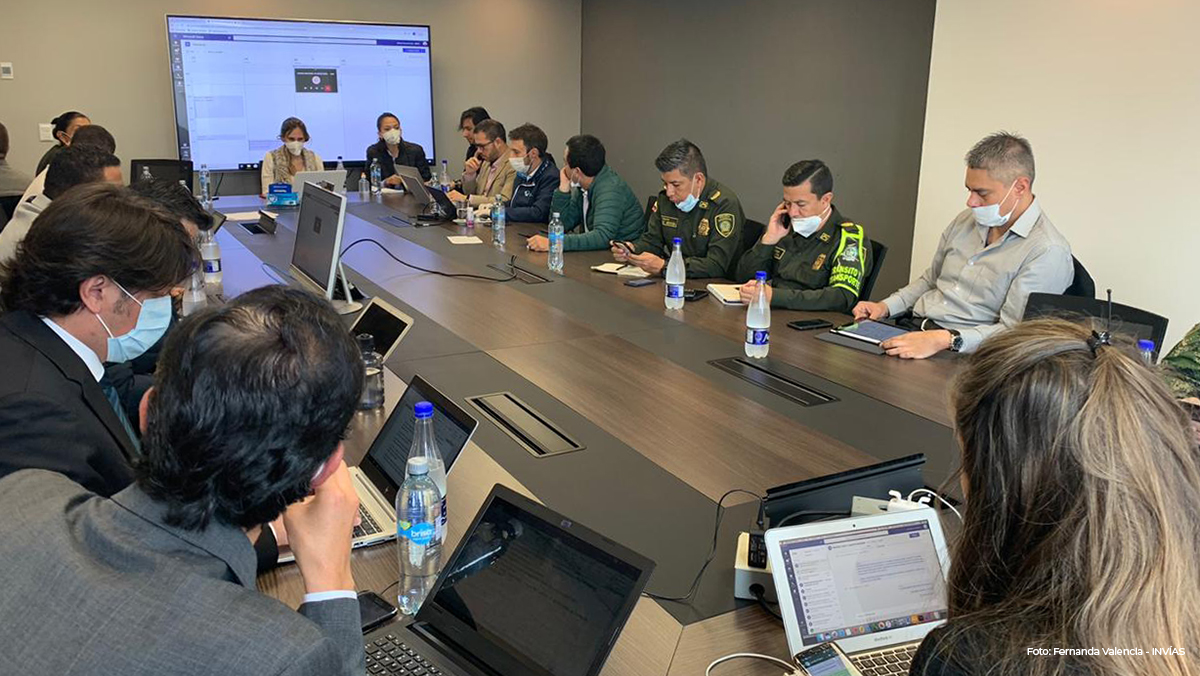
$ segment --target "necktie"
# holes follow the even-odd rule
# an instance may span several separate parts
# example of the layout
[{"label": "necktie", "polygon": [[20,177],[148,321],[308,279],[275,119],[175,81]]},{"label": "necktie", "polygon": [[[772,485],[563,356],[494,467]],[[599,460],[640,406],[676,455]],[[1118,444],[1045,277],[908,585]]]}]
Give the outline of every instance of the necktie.
[{"label": "necktie", "polygon": [[127,415],[121,402],[119,394],[115,388],[109,383],[102,379],[99,383],[107,399],[124,429],[134,448],[139,454],[141,451],[140,440],[133,427]]}]

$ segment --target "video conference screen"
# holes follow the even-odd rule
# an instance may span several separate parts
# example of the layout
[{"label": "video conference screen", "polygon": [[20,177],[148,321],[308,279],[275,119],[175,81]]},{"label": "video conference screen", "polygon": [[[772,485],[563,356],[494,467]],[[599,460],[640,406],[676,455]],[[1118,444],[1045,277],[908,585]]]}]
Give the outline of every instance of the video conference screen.
[{"label": "video conference screen", "polygon": [[327,162],[335,162],[340,155],[347,162],[364,161],[366,148],[377,141],[376,117],[387,111],[399,117],[405,140],[422,145],[429,159],[435,159],[431,81],[430,30],[428,26],[182,16],[167,16],[167,23],[179,157],[210,169],[236,169],[242,164],[261,162],[266,152],[280,146],[279,133],[282,120],[293,116],[305,121],[311,139],[307,145]]}]

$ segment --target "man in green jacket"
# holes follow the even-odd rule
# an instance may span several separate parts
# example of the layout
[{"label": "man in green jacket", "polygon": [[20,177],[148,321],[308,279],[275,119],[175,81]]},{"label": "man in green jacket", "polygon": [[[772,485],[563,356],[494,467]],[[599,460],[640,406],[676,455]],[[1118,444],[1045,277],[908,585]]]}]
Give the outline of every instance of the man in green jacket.
[{"label": "man in green jacket", "polygon": [[737,195],[729,188],[708,177],[706,162],[699,148],[685,138],[667,145],[655,161],[664,183],[651,209],[646,231],[638,241],[633,243],[615,242],[612,251],[616,260],[632,264],[653,275],[664,275],[672,238],[682,238],[681,247],[687,278],[717,278],[730,276],[743,250],[742,239],[745,217]]},{"label": "man in green jacket", "polygon": [[1200,399],[1200,324],[1196,324],[1185,336],[1161,361],[1165,377],[1174,394],[1180,399]]},{"label": "man in green jacket", "polygon": [[[564,156],[564,166],[560,172],[560,184],[551,201],[551,213],[559,213],[566,234],[564,238],[564,251],[605,250],[613,240],[627,241],[638,238],[644,230],[644,216],[638,200],[624,180],[605,163],[605,148],[596,137],[589,135],[577,135],[568,140]],[[527,245],[532,251],[549,251],[549,240],[544,236],[539,235],[529,238]]]},{"label": "man in green jacket", "polygon": [[737,269],[737,279],[748,280],[741,288],[742,302],[749,302],[758,288],[754,279],[756,271],[766,271],[772,282],[765,288],[771,306],[799,310],[849,312],[858,299],[862,286],[874,263],[870,256],[870,244],[861,226],[844,219],[833,204],[833,182],[831,170],[821,160],[804,160],[789,167],[783,177],[783,201],[775,210],[760,241],[743,255]]}]

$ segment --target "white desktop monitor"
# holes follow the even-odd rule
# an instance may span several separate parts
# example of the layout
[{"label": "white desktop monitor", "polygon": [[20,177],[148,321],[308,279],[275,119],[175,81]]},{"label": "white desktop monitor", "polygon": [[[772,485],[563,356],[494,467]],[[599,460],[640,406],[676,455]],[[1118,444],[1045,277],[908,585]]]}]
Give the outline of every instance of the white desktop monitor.
[{"label": "white desktop monitor", "polygon": [[[305,186],[305,197],[301,204],[296,225],[296,234],[290,269],[294,277],[318,290],[332,301],[334,288],[338,280],[339,262],[346,207],[346,199],[344,195],[329,191],[309,181]],[[361,306],[352,308],[338,307],[339,312],[357,311]]]}]

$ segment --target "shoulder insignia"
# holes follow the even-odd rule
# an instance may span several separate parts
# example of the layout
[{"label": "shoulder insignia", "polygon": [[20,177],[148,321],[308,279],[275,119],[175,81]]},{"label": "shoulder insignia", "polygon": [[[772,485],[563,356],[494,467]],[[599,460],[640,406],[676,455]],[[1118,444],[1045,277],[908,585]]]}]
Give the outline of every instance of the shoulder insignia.
[{"label": "shoulder insignia", "polygon": [[700,222],[698,226],[697,231],[698,236],[703,237],[708,237],[710,230],[710,226],[708,218],[703,218]]},{"label": "shoulder insignia", "polygon": [[846,243],[845,247],[841,253],[841,258],[843,262],[850,263],[856,263],[859,258],[859,248],[856,242],[852,241]]},{"label": "shoulder insignia", "polygon": [[662,215],[660,218],[663,227],[676,228],[678,223],[678,218],[674,217]]},{"label": "shoulder insignia", "polygon": [[709,201],[714,201],[719,198],[721,194],[720,190],[716,190],[708,197]]},{"label": "shoulder insignia", "polygon": [[784,256],[786,252],[785,248],[780,247],[776,247],[774,251],[774,260],[781,260]]},{"label": "shoulder insignia", "polygon": [[722,237],[728,237],[733,233],[735,225],[735,215],[728,213],[722,213],[715,216],[714,222],[718,233]]},{"label": "shoulder insignia", "polygon": [[823,242],[827,243],[831,241],[831,239],[830,235],[826,232],[825,232],[820,235],[819,239],[822,243]]},{"label": "shoulder insignia", "polygon": [[811,268],[815,271],[821,269],[825,261],[827,256],[825,253],[821,253],[817,258],[813,264]]},{"label": "shoulder insignia", "polygon": [[708,204],[710,204],[706,201],[701,201],[698,206],[701,210],[705,210],[708,208]]}]

